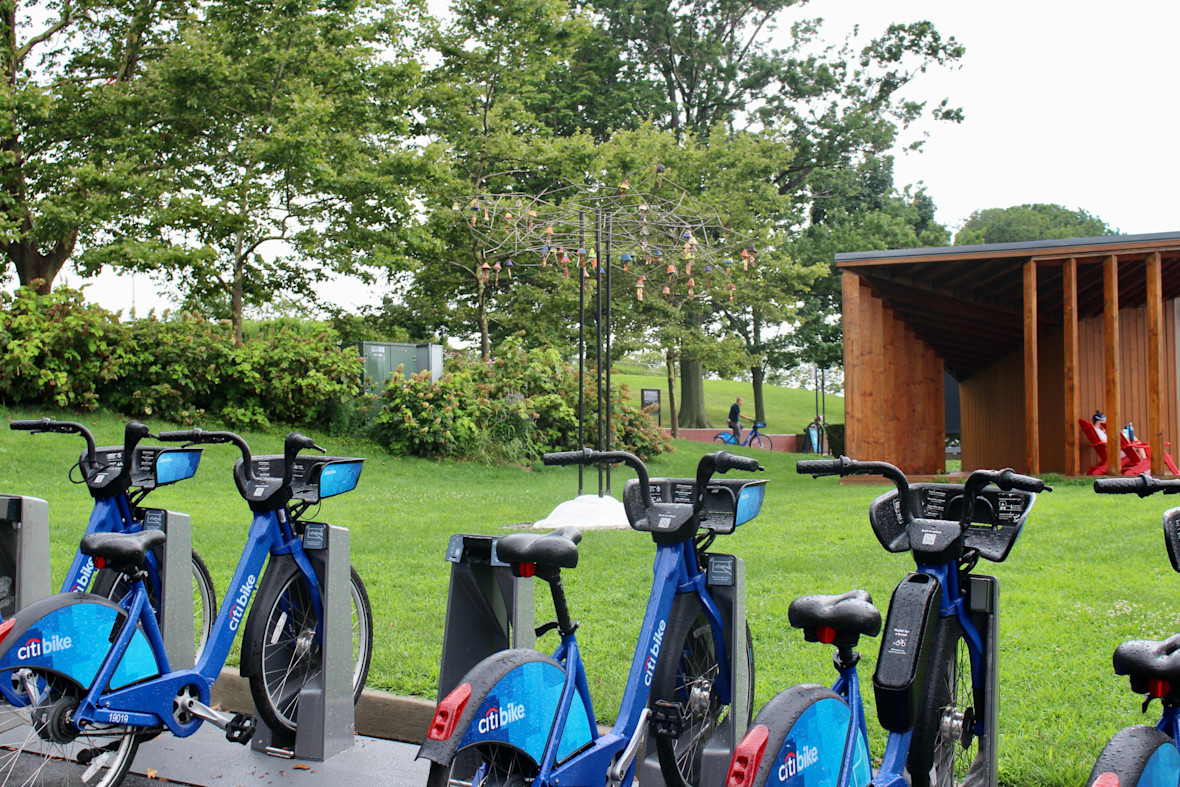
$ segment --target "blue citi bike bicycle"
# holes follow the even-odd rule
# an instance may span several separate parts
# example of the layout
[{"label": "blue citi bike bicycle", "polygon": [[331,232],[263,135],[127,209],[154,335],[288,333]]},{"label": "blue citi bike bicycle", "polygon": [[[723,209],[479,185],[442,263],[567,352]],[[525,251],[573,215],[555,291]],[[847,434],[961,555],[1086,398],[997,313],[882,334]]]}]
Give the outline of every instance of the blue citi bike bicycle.
[{"label": "blue citi bike bicycle", "polygon": [[[1144,696],[1142,708],[1145,714],[1152,700],[1160,699],[1162,707],[1161,718],[1155,726],[1135,725],[1117,732],[1104,748],[1094,766],[1086,787],[1159,787],[1180,784],[1180,644],[1180,633],[1162,641],[1134,640],[1121,643],[1112,655],[1115,674],[1128,676],[1132,692]],[[1180,493],[1180,479],[1156,479],[1145,473],[1135,477],[1097,479],[1094,484],[1094,492],[1105,494],[1136,494],[1143,498],[1159,491],[1166,495]],[[1163,514],[1163,527],[1167,551],[1173,569],[1180,572],[1180,508],[1171,508]]]},{"label": "blue citi bike bicycle", "polygon": [[[87,443],[76,466],[95,501],[84,535],[97,532],[138,532],[144,529],[145,512],[142,507],[145,498],[153,489],[195,476],[201,457],[200,449],[140,445],[141,440],[152,436],[147,425],[133,420],[124,425],[124,445],[97,447],[91,430],[79,423],[42,418],[10,421],[10,429],[33,433],[79,434]],[[92,591],[117,601],[129,590],[114,571],[107,569],[97,570],[91,557],[78,550],[61,586],[61,593]],[[195,652],[199,652],[209,635],[216,612],[216,597],[210,572],[200,555],[194,549],[191,554]],[[161,611],[160,596],[162,551],[155,548],[145,558],[145,583],[153,609]],[[0,681],[0,693],[8,693]]]},{"label": "blue citi bike bicycle", "polygon": [[[11,676],[12,691],[23,699],[22,706],[1,710],[0,785],[57,783],[111,787],[125,776],[141,741],[167,731],[181,738],[192,734],[206,721],[224,729],[230,742],[247,743],[255,730],[253,716],[231,715],[210,707],[210,688],[223,667],[239,628],[243,630],[240,672],[248,678],[257,713],[274,731],[295,730],[300,689],[320,671],[324,606],[319,579],[300,536],[313,538],[313,523],[300,521],[301,513],[324,498],[353,490],[360,475],[361,458],[299,456],[300,450],[321,449],[309,438],[294,432],[286,437],[283,456],[252,457],[247,443],[234,433],[197,430],[163,433],[159,439],[193,444],[232,443],[242,452],[232,472],[239,491],[254,513],[246,544],[207,644],[193,669],[172,669],[146,589],[148,554],[166,541],[163,531],[147,529],[134,533],[91,533],[82,539],[81,551],[125,579],[130,591],[117,603],[93,593],[61,593],[30,604],[0,626],[0,671]],[[350,590],[364,618],[354,630],[354,698],[363,686],[372,649],[372,625],[368,599],[354,572]]]},{"label": "blue citi bike bicycle", "polygon": [[839,675],[833,687],[799,685],[783,691],[765,705],[735,751],[725,783],[726,787],[777,785],[856,787],[867,784],[906,787],[996,784],[996,618],[999,588],[993,577],[972,573],[979,558],[999,562],[1007,557],[1044,482],[1009,471],[973,471],[964,484],[909,483],[900,469],[885,463],[840,459],[798,461],[797,472],[816,476],[881,475],[894,482],[896,489],[877,498],[870,506],[870,523],[881,545],[890,552],[912,552],[918,566],[893,591],[873,682],[879,723],[889,732],[880,769],[873,775],[856,665],[861,657],[854,649],[862,636],[878,636],[882,619],[865,590],[797,598],[787,610],[790,624],[803,630],[805,640],[836,645],[833,661]]},{"label": "blue citi bike bicycle", "polygon": [[[575,633],[578,624],[570,617],[560,573],[577,565],[580,531],[566,526],[545,534],[515,533],[500,538],[496,552],[520,576],[535,576],[549,583],[557,619],[537,629],[539,634],[556,629],[562,640],[551,657],[528,648],[502,651],[478,663],[439,704],[418,756],[430,760],[429,787],[556,787],[560,785],[631,785],[635,780],[640,743],[646,733],[652,735],[664,783],[670,787],[706,784],[705,750],[726,713],[752,699],[753,659],[746,628],[746,670],[731,665],[731,626],[711,587],[715,573],[706,550],[717,535],[729,533],[759,513],[766,481],[713,480],[714,473],[761,470],[756,460],[722,451],[702,456],[695,479],[649,478],[644,462],[628,452],[585,450],[544,455],[548,465],[624,463],[637,473],[624,488],[624,504],[632,529],[651,534],[656,546],[653,584],[617,718],[612,730],[600,736]],[[711,784],[721,779],[733,745],[729,741]],[[748,721],[748,705],[739,732]]]},{"label": "blue citi bike bicycle", "polygon": [[766,423],[760,422],[754,422],[745,439],[739,443],[730,431],[722,431],[716,434],[713,439],[714,443],[755,447],[767,450],[773,450],[773,441],[769,436],[761,434],[759,430],[766,427]]}]

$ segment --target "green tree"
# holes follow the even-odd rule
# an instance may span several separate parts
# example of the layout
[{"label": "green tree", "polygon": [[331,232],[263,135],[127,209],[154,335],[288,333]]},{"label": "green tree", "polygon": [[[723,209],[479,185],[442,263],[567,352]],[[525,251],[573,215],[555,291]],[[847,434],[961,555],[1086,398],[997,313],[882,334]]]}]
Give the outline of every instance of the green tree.
[{"label": "green tree", "polygon": [[1014,242],[1089,237],[1117,234],[1117,230],[1110,227],[1100,218],[1082,209],[1073,210],[1060,205],[1039,203],[1000,208],[985,209],[974,211],[954,238],[955,245]]},{"label": "green tree", "polygon": [[133,92],[146,66],[171,43],[183,4],[167,0],[147,2],[21,2],[10,0],[0,5],[0,59],[4,71],[0,86],[0,247],[5,257],[4,271],[15,270],[21,286],[37,283],[37,292],[48,294],[57,275],[79,247],[91,242],[108,220],[137,210],[134,198],[148,189],[146,176],[158,166],[160,138]]},{"label": "green tree", "polygon": [[180,39],[144,74],[141,99],[153,101],[160,115],[159,133],[167,135],[174,154],[154,174],[156,200],[140,215],[127,216],[110,227],[111,242],[83,254],[83,269],[89,273],[106,264],[151,272],[179,287],[188,306],[231,319],[239,343],[244,307],[266,303],[281,292],[314,303],[314,285],[337,273],[371,278],[373,270],[399,266],[399,228],[412,226],[409,156],[399,149],[409,131],[408,116],[415,65],[406,47],[407,9],[361,2],[341,3],[306,0],[269,6],[227,0],[199,7],[180,27]]}]

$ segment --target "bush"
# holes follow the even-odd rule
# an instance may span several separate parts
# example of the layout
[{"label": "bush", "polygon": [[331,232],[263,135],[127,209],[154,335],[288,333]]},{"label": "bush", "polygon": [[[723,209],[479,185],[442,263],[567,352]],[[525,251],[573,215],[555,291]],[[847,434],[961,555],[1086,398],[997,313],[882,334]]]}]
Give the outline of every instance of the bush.
[{"label": "bush", "polygon": [[112,314],[99,306],[85,303],[80,291],[61,286],[46,296],[38,296],[31,287],[21,287],[12,295],[0,293],[0,302],[6,307],[0,319],[0,395],[7,404],[32,404],[93,410],[100,404],[104,390],[123,375],[127,357],[124,328]]},{"label": "bush", "polygon": [[[433,384],[427,372],[405,380],[399,374],[389,381],[383,395],[384,405],[374,424],[375,438],[393,452],[432,457],[462,457],[492,461],[529,462],[548,451],[569,450],[578,446],[577,371],[552,348],[525,349],[517,337],[504,341],[492,362],[484,364],[478,357],[458,355],[448,361],[449,372]],[[670,448],[670,443],[649,417],[625,403],[617,385],[610,396],[612,444],[648,458]],[[591,409],[584,422],[585,436],[595,435],[595,413]],[[596,401],[593,379],[586,384],[586,402]]]},{"label": "bush", "polygon": [[845,425],[842,423],[838,424],[829,424],[824,427],[830,453],[833,456],[842,456],[845,452]]}]

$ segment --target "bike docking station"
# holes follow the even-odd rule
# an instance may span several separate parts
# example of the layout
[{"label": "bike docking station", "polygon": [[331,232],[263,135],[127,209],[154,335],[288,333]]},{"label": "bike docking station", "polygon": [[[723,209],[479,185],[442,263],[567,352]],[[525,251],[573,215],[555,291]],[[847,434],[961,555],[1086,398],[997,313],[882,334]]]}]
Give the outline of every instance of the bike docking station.
[{"label": "bike docking station", "polygon": [[354,662],[352,647],[349,529],[309,520],[303,523],[303,548],[315,566],[324,608],[324,629],[321,642],[321,668],[300,690],[295,734],[287,735],[271,729],[256,715],[255,731],[250,744],[254,751],[281,758],[324,761],[352,747],[355,736],[355,714],[352,685]]},{"label": "bike docking station", "polygon": [[161,605],[160,630],[172,669],[192,669],[195,663],[195,648],[193,634],[194,609],[192,584],[192,570],[191,519],[189,515],[162,509],[137,509],[137,514],[142,514],[143,530],[162,530],[166,536],[164,544],[158,548],[163,553],[158,555],[161,575],[162,597],[157,601]]},{"label": "bike docking station", "polygon": [[[723,623],[728,626],[727,639],[731,644],[728,656],[733,678],[733,694],[729,711],[704,744],[701,759],[700,784],[724,784],[734,748],[745,736],[751,711],[748,687],[751,681],[745,606],[745,574],[744,561],[734,555],[707,553],[706,581],[721,612]],[[663,776],[654,738],[662,733],[676,735],[680,719],[666,717],[655,707],[644,741],[641,761],[637,770],[637,781],[644,787],[665,787],[666,783]]]},{"label": "bike docking station", "polygon": [[445,559],[452,564],[440,666],[439,697],[446,697],[470,669],[487,657],[503,650],[514,648],[533,648],[535,644],[533,584],[529,578],[513,576],[511,565],[498,558],[496,549],[499,537],[461,534],[452,536],[448,544]]},{"label": "bike docking station", "polygon": [[50,571],[48,505],[45,500],[24,496],[0,495],[0,619],[7,620],[28,603],[50,595]]}]

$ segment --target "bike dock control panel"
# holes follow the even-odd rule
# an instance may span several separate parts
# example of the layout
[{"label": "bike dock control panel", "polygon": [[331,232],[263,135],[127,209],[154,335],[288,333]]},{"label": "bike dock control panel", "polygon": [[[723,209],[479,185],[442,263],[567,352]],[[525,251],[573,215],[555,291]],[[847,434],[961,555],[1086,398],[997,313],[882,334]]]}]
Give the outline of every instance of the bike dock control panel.
[{"label": "bike dock control panel", "polygon": [[296,731],[293,737],[279,734],[259,722],[251,739],[252,749],[277,757],[324,761],[350,748],[355,738],[355,709],[353,699],[353,682],[354,662],[352,624],[351,562],[348,529],[319,522],[304,522],[303,540],[305,552],[316,568],[324,610],[324,630],[321,668],[300,691]]},{"label": "bike dock control panel", "polygon": [[499,537],[459,534],[451,537],[444,558],[452,564],[440,666],[439,697],[445,697],[471,668],[490,655],[511,648],[533,648],[535,644],[535,619],[532,580],[513,576],[510,566],[498,557],[496,550]]},{"label": "bike dock control panel", "polygon": [[24,496],[0,495],[0,618],[7,620],[19,609],[31,602],[51,594],[50,575],[48,505],[45,500]]}]

